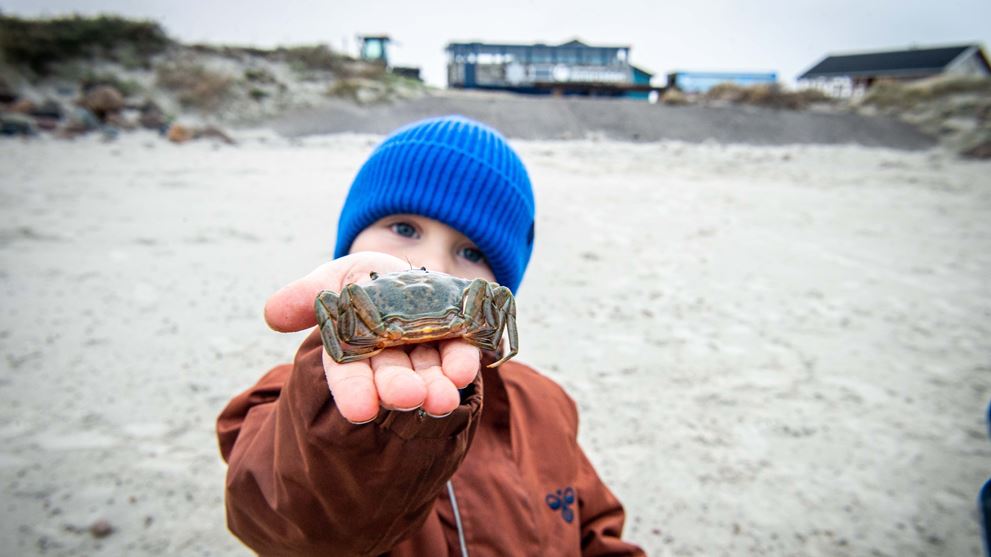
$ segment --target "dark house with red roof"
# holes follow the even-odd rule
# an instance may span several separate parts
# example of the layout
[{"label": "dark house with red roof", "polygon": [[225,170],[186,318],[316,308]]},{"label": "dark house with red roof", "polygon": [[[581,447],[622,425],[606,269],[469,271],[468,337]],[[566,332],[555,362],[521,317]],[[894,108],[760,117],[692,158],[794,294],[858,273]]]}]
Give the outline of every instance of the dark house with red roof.
[{"label": "dark house with red roof", "polygon": [[991,65],[980,44],[969,44],[955,46],[930,48],[913,48],[905,50],[838,55],[830,55],[798,77],[799,84],[804,87],[815,88],[835,96],[849,96],[861,94],[875,82],[881,80],[914,80],[943,74],[991,76]]}]

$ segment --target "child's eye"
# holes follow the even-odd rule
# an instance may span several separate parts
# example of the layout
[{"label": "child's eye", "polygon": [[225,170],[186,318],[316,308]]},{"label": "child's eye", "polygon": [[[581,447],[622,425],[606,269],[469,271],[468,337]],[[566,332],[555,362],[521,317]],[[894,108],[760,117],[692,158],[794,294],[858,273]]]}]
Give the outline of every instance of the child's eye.
[{"label": "child's eye", "polygon": [[470,247],[466,247],[461,250],[460,255],[469,261],[473,263],[478,263],[483,262],[485,258],[481,251],[476,248]]},{"label": "child's eye", "polygon": [[390,225],[391,230],[395,233],[401,236],[409,238],[415,238],[419,235],[416,229],[413,225],[405,222],[397,222]]}]

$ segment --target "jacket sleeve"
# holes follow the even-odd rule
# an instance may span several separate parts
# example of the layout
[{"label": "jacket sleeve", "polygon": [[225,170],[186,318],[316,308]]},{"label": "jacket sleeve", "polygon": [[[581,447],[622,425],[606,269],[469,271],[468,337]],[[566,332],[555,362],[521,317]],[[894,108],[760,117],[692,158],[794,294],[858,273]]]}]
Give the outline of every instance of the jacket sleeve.
[{"label": "jacket sleeve", "polygon": [[579,418],[577,404],[558,386],[557,388],[567,402],[567,414],[577,451],[577,470],[575,484],[579,508],[582,557],[627,556],[644,556],[645,552],[640,547],[625,541],[621,537],[625,519],[625,512],[621,503],[600,478],[591,462],[577,441]]},{"label": "jacket sleeve", "polygon": [[579,447],[579,469],[576,490],[578,494],[581,520],[581,543],[583,557],[602,556],[645,556],[644,551],[640,547],[622,540],[621,535],[625,518],[625,514],[622,505],[601,480],[583,451]]},{"label": "jacket sleeve", "polygon": [[412,412],[381,412],[375,422],[353,426],[338,413],[327,385],[322,363],[322,344],[316,331],[303,342],[292,365],[275,368],[249,390],[232,400],[219,417],[217,427],[221,453],[229,465],[226,483],[226,508],[229,529],[258,554],[297,555],[374,555],[384,553],[422,525],[444,485],[461,463],[476,429],[481,408],[481,373],[467,390],[462,404],[448,417],[435,419]]}]

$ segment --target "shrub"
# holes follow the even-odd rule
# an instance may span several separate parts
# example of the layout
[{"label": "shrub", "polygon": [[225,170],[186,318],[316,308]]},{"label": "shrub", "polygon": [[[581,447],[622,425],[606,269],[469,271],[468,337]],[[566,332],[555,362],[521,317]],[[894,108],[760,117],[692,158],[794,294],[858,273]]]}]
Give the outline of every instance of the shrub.
[{"label": "shrub", "polygon": [[90,58],[104,58],[130,66],[139,65],[147,66],[150,57],[166,48],[171,42],[161,27],[156,23],[149,21],[135,21],[113,16],[84,17],[76,16],[47,19],[25,19],[0,14],[0,53],[9,63],[26,67],[38,75],[46,75],[52,65],[61,62]]},{"label": "shrub", "polygon": [[287,47],[279,48],[276,52],[292,67],[298,71],[337,71],[346,57],[336,54],[327,45]]},{"label": "shrub", "polygon": [[665,90],[660,99],[662,103],[666,105],[679,106],[689,104],[690,100],[688,95],[673,87]]},{"label": "shrub", "polygon": [[727,82],[715,85],[705,93],[704,98],[711,101],[715,100],[770,108],[797,110],[802,109],[813,103],[833,102],[830,98],[821,92],[813,90],[791,91],[786,90],[776,83],[771,84],[767,83],[743,86]]},{"label": "shrub", "polygon": [[356,102],[358,101],[358,96],[361,85],[360,81],[352,79],[338,79],[327,88],[326,95],[343,98]]},{"label": "shrub", "polygon": [[746,97],[746,91],[744,87],[731,82],[723,82],[715,85],[705,92],[704,97],[706,100],[731,102],[735,103],[742,102]]},{"label": "shrub", "polygon": [[159,65],[156,69],[157,81],[160,86],[176,93],[179,101],[183,106],[205,110],[216,109],[231,92],[233,81],[230,77],[210,70],[200,64],[176,61]]},{"label": "shrub", "polygon": [[115,88],[124,96],[130,96],[141,92],[142,88],[140,84],[135,81],[121,78],[112,74],[88,71],[80,77],[79,81],[80,87],[83,91],[87,91],[100,85],[108,85]]},{"label": "shrub", "polygon": [[273,75],[265,69],[259,68],[249,68],[244,70],[244,77],[245,81],[263,84],[273,84],[278,82]]},{"label": "shrub", "polygon": [[867,105],[873,105],[881,108],[902,109],[908,109],[923,103],[949,96],[963,94],[991,95],[991,78],[974,76],[962,76],[945,75],[921,80],[908,82],[888,81],[880,81],[873,84],[861,102]]}]

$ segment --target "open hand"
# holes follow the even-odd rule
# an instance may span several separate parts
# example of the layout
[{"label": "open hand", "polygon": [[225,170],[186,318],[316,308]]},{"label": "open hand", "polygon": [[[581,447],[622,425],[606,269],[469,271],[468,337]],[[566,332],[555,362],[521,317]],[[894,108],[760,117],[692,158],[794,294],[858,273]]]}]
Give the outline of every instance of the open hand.
[{"label": "open hand", "polygon": [[[340,413],[352,423],[364,423],[375,419],[380,407],[393,410],[411,410],[419,408],[433,416],[446,416],[458,406],[460,398],[457,390],[471,383],[480,369],[480,353],[478,348],[458,339],[420,344],[408,353],[401,347],[386,349],[369,359],[343,364],[336,363],[324,350],[323,363],[328,384]],[[296,332],[315,326],[317,322],[314,310],[314,300],[321,290],[331,290],[339,293],[346,284],[367,280],[371,271],[385,273],[409,269],[408,263],[393,256],[374,252],[360,252],[343,257],[317,267],[314,271],[280,289],[267,300],[265,307],[265,320],[272,329],[282,332]]]}]

